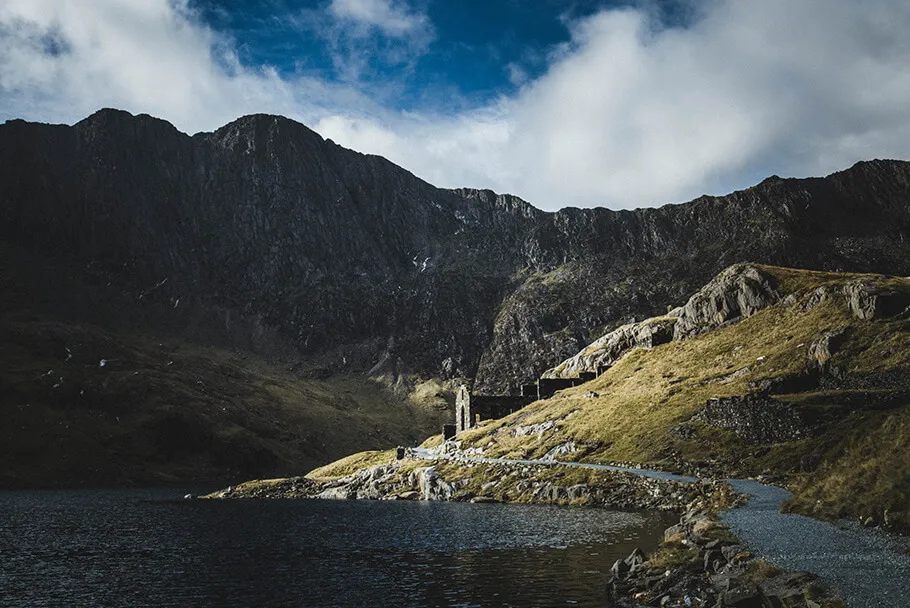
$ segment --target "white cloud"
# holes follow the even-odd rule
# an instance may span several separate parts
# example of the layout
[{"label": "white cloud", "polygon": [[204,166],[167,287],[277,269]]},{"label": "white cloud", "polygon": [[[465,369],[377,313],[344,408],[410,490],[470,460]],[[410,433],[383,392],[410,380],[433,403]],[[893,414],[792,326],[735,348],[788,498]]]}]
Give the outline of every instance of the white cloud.
[{"label": "white cloud", "polygon": [[513,85],[519,86],[524,84],[529,80],[529,76],[527,72],[520,64],[513,62],[506,63],[505,69],[509,80]]},{"label": "white cloud", "polygon": [[[490,187],[516,193],[543,207],[604,204],[619,207],[659,204],[750,185],[771,173],[795,175],[823,174],[871,157],[910,157],[910,48],[910,5],[904,0],[764,0],[713,0],[702,5],[700,18],[685,29],[656,27],[649,10],[608,10],[570,23],[572,42],[551,50],[548,71],[536,80],[519,80],[521,66],[505,66],[521,89],[486,106],[449,115],[431,110],[401,114],[379,105],[355,78],[345,85],[300,78],[282,79],[274,71],[245,69],[236,59],[231,41],[201,25],[185,3],[158,0],[6,0],[0,4],[0,116],[72,122],[105,105],[162,116],[188,132],[212,129],[246,112],[276,112],[298,119],[345,146],[386,156],[437,185]],[[338,22],[407,41],[433,29],[426,17],[399,4],[371,0],[334,0],[328,10]]]},{"label": "white cloud", "polygon": [[333,0],[320,9],[304,9],[288,17],[288,21],[301,30],[313,34],[324,41],[333,64],[336,80],[361,89],[370,89],[372,94],[382,88],[394,90],[397,83],[387,83],[386,69],[392,68],[402,75],[413,73],[414,68],[435,38],[435,31],[427,15],[410,7],[405,0]]},{"label": "white cloud", "polygon": [[[605,205],[624,207],[660,204],[751,185],[769,174],[808,175],[827,173],[871,157],[910,158],[910,44],[904,38],[910,27],[910,4],[900,0],[857,3],[849,0],[767,0],[761,4],[744,0],[714,0],[698,21],[686,29],[656,29],[644,10],[609,10],[572,23],[572,42],[555,50],[547,73],[497,105],[493,129],[489,110],[417,123],[410,119],[386,124],[398,139],[393,146],[387,137],[374,143],[367,129],[345,133],[342,142],[382,153],[443,185],[457,185],[466,176],[479,176],[473,184],[515,192],[544,207]],[[447,143],[445,154],[437,154],[440,140]],[[465,132],[465,122],[479,127]]]},{"label": "white cloud", "polygon": [[[185,0],[3,0],[0,4],[0,117],[72,123],[103,107],[114,107],[162,117],[186,132],[215,129],[244,114],[262,112],[282,114],[311,124],[337,108],[376,115],[383,110],[357,89],[310,78],[282,79],[273,68],[250,69],[240,65],[231,40],[202,25]],[[55,52],[49,52],[49,40],[54,41]]]},{"label": "white cloud", "polygon": [[401,37],[418,32],[424,32],[429,29],[429,20],[425,14],[411,11],[407,5],[393,2],[389,0],[332,0],[328,10],[337,18],[347,20],[363,25],[378,28],[390,36]]}]

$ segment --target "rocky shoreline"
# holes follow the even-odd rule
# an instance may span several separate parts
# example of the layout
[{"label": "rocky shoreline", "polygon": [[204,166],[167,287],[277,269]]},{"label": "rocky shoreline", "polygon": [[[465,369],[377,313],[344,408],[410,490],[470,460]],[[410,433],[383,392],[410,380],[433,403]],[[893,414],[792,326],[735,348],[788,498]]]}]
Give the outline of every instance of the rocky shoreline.
[{"label": "rocky shoreline", "polygon": [[302,477],[248,482],[213,493],[203,498],[230,499],[290,499],[303,498],[328,499],[457,501],[478,503],[485,502],[502,502],[575,505],[626,510],[655,510],[683,512],[693,500],[704,499],[716,495],[724,484],[717,481],[700,481],[692,483],[649,478],[623,471],[605,471],[510,463],[478,463],[454,460],[440,460],[429,463],[418,459],[405,459],[362,469],[350,475],[331,480],[321,480]]},{"label": "rocky shoreline", "polygon": [[719,511],[740,505],[746,498],[735,493],[728,483],[716,480],[685,482],[650,478],[623,471],[608,471],[507,463],[479,463],[458,457],[433,461],[411,458],[375,465],[335,479],[290,478],[254,481],[232,486],[204,497],[214,499],[325,499],[462,501],[475,503],[504,502],[573,505],[626,510],[663,510],[683,513],[678,523],[666,529],[663,543],[649,556],[638,550],[612,565],[606,591],[608,605],[616,608],[657,607],[766,608],[841,608],[845,604],[811,573],[782,571],[754,557],[718,519]]},{"label": "rocky shoreline", "polygon": [[690,504],[678,523],[665,530],[664,541],[649,557],[637,549],[625,559],[618,560],[613,564],[607,585],[608,607],[617,608],[661,607],[760,608],[842,608],[845,604],[832,590],[821,583],[815,575],[804,572],[785,572],[755,557],[717,518],[717,507],[706,501],[698,500]]}]

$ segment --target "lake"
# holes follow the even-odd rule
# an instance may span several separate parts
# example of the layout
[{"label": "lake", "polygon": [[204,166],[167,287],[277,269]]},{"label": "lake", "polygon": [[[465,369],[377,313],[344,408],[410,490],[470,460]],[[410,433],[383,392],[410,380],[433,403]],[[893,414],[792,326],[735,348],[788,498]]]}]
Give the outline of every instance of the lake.
[{"label": "lake", "polygon": [[205,501],[180,499],[187,489],[156,489],[140,490],[46,491],[0,492],[0,607],[80,606],[167,607],[209,606],[264,607],[320,607],[521,606],[605,606],[604,581],[614,560],[629,554],[635,546],[652,549],[672,522],[666,514],[625,513],[594,509],[542,506],[384,501]]}]

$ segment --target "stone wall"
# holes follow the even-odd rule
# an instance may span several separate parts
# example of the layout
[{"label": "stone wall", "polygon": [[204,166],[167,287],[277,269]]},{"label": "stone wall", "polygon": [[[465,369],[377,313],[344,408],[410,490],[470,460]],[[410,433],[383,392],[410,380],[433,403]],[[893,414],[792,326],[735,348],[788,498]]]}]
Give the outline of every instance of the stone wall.
[{"label": "stone wall", "polygon": [[467,387],[462,386],[456,396],[456,431],[460,433],[475,426],[479,421],[502,418],[521,409],[536,400],[536,396],[507,395],[501,396],[471,395]]},{"label": "stone wall", "polygon": [[702,411],[692,417],[711,426],[732,431],[747,443],[778,443],[804,438],[811,435],[815,429],[804,418],[797,409],[788,404],[774,399],[765,393],[755,393],[747,395],[709,399]]},{"label": "stone wall", "polygon": [[557,391],[576,386],[595,379],[597,374],[590,372],[582,372],[575,378],[542,378],[533,383],[522,385],[520,389],[520,395],[472,395],[466,386],[461,386],[456,395],[456,416],[455,427],[457,433],[470,429],[483,420],[502,418],[519,410],[535,401],[552,397]]}]

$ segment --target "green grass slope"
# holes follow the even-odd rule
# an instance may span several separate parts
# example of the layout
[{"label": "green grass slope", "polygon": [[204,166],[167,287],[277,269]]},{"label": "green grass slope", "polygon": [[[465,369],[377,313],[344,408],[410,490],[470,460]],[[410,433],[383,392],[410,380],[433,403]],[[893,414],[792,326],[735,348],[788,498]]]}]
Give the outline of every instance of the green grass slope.
[{"label": "green grass slope", "polygon": [[[559,458],[607,463],[625,462],[725,476],[776,475],[796,492],[790,508],[822,517],[856,516],[903,526],[910,521],[910,324],[907,313],[891,310],[866,321],[858,316],[846,294],[854,286],[910,302],[910,279],[879,276],[815,272],[760,266],[782,296],[780,301],[747,318],[700,335],[655,347],[632,350],[595,380],[537,402],[506,418],[487,421],[458,437],[464,447],[482,447],[488,457],[538,458],[570,442],[576,450]],[[755,438],[703,416],[708,400],[756,394],[755,415],[798,419],[795,432],[785,437]],[[821,363],[817,347],[821,338],[832,331],[831,358]],[[748,404],[730,403],[733,414]]]}]

